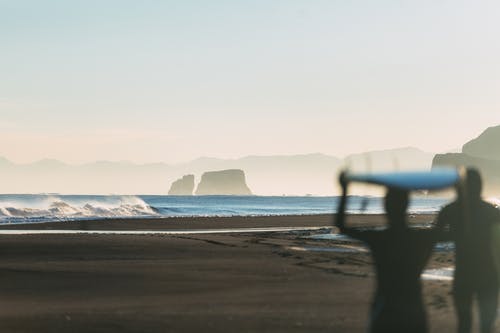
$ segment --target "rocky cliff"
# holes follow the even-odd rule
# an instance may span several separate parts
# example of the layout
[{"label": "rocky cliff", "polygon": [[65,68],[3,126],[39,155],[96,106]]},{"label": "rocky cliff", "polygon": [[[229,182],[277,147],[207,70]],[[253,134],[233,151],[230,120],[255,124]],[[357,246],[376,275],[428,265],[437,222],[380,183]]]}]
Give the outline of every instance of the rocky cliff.
[{"label": "rocky cliff", "polygon": [[196,192],[197,195],[251,195],[252,193],[246,183],[246,179],[243,170],[235,169],[228,170],[206,172],[202,175],[200,183],[198,185]]},{"label": "rocky cliff", "polygon": [[194,190],[195,185],[194,180],[194,175],[186,175],[179,179],[173,182],[168,193],[170,195],[192,195]]},{"label": "rocky cliff", "polygon": [[500,161],[500,126],[490,127],[483,132],[480,136],[468,142],[464,145],[461,152],[470,156],[477,157],[485,159],[498,160]]},{"label": "rocky cliff", "polygon": [[486,195],[500,195],[500,126],[491,127],[486,130],[478,137],[464,144],[462,148],[462,153],[439,154],[434,157],[432,167],[447,166],[469,166],[478,168],[483,176],[485,191]]}]

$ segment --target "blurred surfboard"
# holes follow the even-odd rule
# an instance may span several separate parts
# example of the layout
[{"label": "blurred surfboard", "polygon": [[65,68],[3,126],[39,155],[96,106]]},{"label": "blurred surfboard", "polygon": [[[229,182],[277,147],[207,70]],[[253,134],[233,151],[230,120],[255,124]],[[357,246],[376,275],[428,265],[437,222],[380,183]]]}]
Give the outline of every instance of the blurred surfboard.
[{"label": "blurred surfboard", "polygon": [[461,178],[458,170],[451,168],[438,168],[428,171],[389,172],[381,173],[346,173],[346,179],[351,182],[358,182],[381,185],[384,186],[398,188],[405,190],[437,190],[450,187],[458,183]]}]

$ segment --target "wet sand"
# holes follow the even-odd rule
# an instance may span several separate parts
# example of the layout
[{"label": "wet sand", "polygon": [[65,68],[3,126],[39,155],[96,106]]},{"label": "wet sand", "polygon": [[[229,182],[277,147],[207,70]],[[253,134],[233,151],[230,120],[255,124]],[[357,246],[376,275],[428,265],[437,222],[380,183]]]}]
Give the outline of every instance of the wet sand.
[{"label": "wet sand", "polygon": [[[288,232],[172,235],[97,235],[87,234],[65,235],[0,235],[0,330],[4,332],[200,332],[364,332],[373,285],[370,253],[359,252],[303,251],[304,248],[337,247],[340,242],[311,239],[309,235],[328,232],[331,225],[331,215],[309,216],[207,218],[136,219],[70,222],[4,226],[0,228],[115,230],[190,230],[215,228],[324,226],[322,230]],[[449,281],[424,281],[425,296],[432,332],[450,332],[455,328]],[[435,253],[429,265],[432,269],[452,265],[452,253]],[[382,223],[382,216],[363,215],[352,218],[351,223],[376,225]],[[417,216],[409,220],[416,223],[429,222],[433,216]]]}]

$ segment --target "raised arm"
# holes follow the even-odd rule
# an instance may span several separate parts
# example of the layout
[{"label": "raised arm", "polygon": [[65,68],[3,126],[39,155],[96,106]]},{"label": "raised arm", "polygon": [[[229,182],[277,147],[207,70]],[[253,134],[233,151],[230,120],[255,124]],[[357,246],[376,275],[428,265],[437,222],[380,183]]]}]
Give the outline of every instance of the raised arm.
[{"label": "raised arm", "polygon": [[339,228],[340,232],[353,238],[361,240],[365,242],[370,243],[377,239],[379,232],[370,230],[361,230],[357,228],[346,226],[345,222],[347,201],[348,198],[347,193],[348,181],[347,181],[345,172],[341,172],[339,176],[339,182],[341,186],[342,190],[342,195],[340,199],[336,214],[335,215],[335,226]]},{"label": "raised arm", "polygon": [[346,229],[345,222],[345,212],[347,201],[347,182],[345,176],[345,172],[341,172],[339,176],[339,182],[341,186],[342,190],[342,196],[341,196],[335,217],[335,224],[339,229],[342,233],[346,233],[349,231],[347,227]]}]

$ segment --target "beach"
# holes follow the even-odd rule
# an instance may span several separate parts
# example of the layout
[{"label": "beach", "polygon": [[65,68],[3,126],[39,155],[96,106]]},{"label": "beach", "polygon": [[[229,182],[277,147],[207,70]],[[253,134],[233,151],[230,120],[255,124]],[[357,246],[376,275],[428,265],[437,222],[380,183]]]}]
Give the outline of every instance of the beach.
[{"label": "beach", "polygon": [[[141,219],[113,219],[0,226],[0,233],[5,230],[82,230],[84,233],[62,234],[0,234],[0,305],[0,329],[5,332],[200,332],[365,332],[374,279],[370,255],[357,244],[344,241],[315,239],[310,236],[330,233],[332,215],[306,215],[301,216],[248,217],[216,217]],[[424,280],[423,285],[431,332],[448,332],[455,330],[455,318],[450,294],[451,282],[446,280]],[[427,268],[442,268],[453,266],[453,252],[435,252]],[[288,227],[304,229],[284,232],[248,232],[218,233],[217,229],[260,228],[265,227]],[[353,215],[348,222],[361,226],[383,224],[383,215]],[[131,234],[92,234],[92,230],[153,231],[157,233]],[[410,222],[418,225],[432,221],[433,215],[415,215],[410,217]],[[164,234],[159,231],[187,231],[181,234]],[[210,230],[212,233],[188,233],[197,230]],[[342,248],[351,250],[324,250]]]}]

